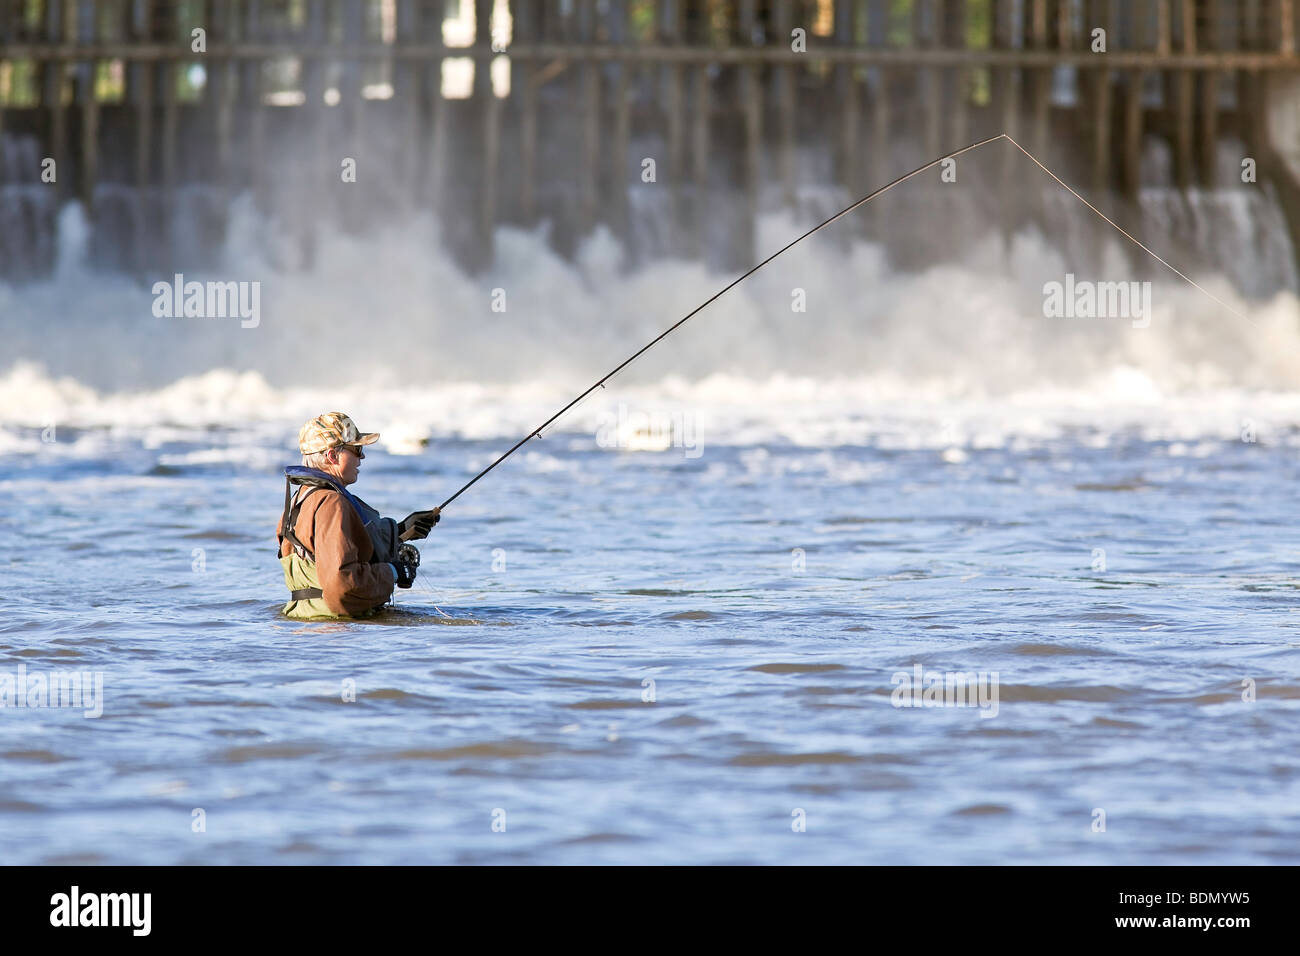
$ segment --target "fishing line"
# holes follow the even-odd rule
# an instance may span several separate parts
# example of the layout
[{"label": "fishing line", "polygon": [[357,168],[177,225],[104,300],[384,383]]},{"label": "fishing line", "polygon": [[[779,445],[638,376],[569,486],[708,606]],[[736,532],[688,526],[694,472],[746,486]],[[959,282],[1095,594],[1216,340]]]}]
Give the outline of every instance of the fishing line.
[{"label": "fishing line", "polygon": [[432,607],[442,617],[451,620],[451,616],[447,614],[433,602],[437,600],[437,595],[434,589],[428,584],[424,582],[417,577],[413,584],[413,588],[417,588],[427,596],[428,600],[428,606]]},{"label": "fishing line", "polygon": [[1046,173],[1057,183],[1090,209],[1102,219],[1132,242],[1171,271],[1225,309],[1254,326],[1259,325],[1245,315],[1211,293],[1157,254],[1121,227],[1075,190],[1063,181],[1059,177],[1008,134],[1004,133],[1000,136],[1005,138]]},{"label": "fishing line", "polygon": [[739,276],[684,316],[601,378],[492,462],[441,504],[438,509],[444,509],[514,452],[551,425],[639,357],[686,322],[727,292],[797,244],[861,206],[886,192],[943,162],[1002,139],[1007,140],[1051,177],[1055,181],[1112,227],[1171,271],[1225,309],[1254,326],[1259,325],[1211,293],[1172,265],[1126,231],[1066,183],[1008,134],[1004,132],[971,144],[937,158],[901,176],[854,202],[826,220],[810,229]]}]

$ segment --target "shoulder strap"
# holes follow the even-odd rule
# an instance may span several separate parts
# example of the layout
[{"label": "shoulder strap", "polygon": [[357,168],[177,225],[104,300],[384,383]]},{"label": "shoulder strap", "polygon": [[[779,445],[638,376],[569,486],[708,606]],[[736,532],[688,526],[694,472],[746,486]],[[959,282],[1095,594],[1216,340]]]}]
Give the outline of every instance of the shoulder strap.
[{"label": "shoulder strap", "polygon": [[288,540],[300,557],[314,561],[314,552],[301,542],[295,533],[295,528],[301,508],[308,497],[314,492],[322,489],[313,487],[306,488],[306,494],[296,499],[289,481],[286,477],[285,500],[281,523],[281,534],[277,537],[279,541]]}]

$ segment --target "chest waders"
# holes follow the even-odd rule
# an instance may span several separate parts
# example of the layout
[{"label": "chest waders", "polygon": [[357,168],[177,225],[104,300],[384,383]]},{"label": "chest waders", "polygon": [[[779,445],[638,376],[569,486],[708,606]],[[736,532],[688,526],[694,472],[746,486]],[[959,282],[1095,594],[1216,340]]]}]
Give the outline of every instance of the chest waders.
[{"label": "chest waders", "polygon": [[[287,616],[300,619],[345,617],[331,610],[324,600],[317,571],[314,552],[296,536],[296,525],[303,503],[315,492],[323,489],[337,491],[347,500],[362,520],[374,550],[370,564],[395,563],[400,542],[395,521],[383,517],[374,509],[351,494],[331,476],[317,470],[299,466],[285,468],[286,479],[285,500],[280,538],[291,542],[290,554],[279,558],[290,597],[282,612]],[[368,617],[380,611],[381,605],[356,617]],[[295,493],[293,485],[299,486]]]}]

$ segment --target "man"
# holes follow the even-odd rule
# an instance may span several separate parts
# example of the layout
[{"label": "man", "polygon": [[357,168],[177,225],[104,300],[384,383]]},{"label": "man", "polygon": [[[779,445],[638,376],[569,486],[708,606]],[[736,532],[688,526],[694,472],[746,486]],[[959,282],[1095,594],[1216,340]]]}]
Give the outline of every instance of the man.
[{"label": "man", "polygon": [[440,518],[440,510],[416,512],[399,522],[385,518],[346,489],[356,481],[365,446],[377,441],[379,433],[360,433],[352,419],[343,413],[330,411],[305,423],[298,437],[303,466],[286,466],[285,506],[277,531],[280,560],[291,599],[282,612],[292,618],[354,618],[371,616],[390,600],[394,586],[410,588],[415,579],[419,553],[403,541],[425,538]]}]

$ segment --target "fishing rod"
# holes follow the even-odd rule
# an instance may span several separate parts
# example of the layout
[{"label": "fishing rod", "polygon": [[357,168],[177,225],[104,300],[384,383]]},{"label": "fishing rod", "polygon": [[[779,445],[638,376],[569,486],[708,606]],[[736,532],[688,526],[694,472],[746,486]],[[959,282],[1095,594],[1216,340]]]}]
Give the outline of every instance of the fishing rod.
[{"label": "fishing rod", "polygon": [[866,195],[792,241],[754,266],[714,294],[611,370],[531,432],[526,435],[464,485],[438,507],[441,511],[521,447],[544,430],[643,354],[720,297],[797,244],[866,203],[874,199],[896,186],[945,161],[1008,136],[1003,133],[969,145],[924,164]]},{"label": "fishing rod", "polygon": [[552,424],[625,367],[720,297],[797,244],[859,207],[900,184],[943,162],[1001,139],[1007,140],[1059,185],[1127,239],[1183,280],[1235,316],[1259,329],[1259,324],[1199,284],[1152,250],[1081,195],[1008,134],[1004,132],[971,144],[937,158],[899,177],[853,203],[792,241],[735,279],[629,357],[528,434],[479,473],[439,506],[439,511],[447,506],[517,450]]}]

